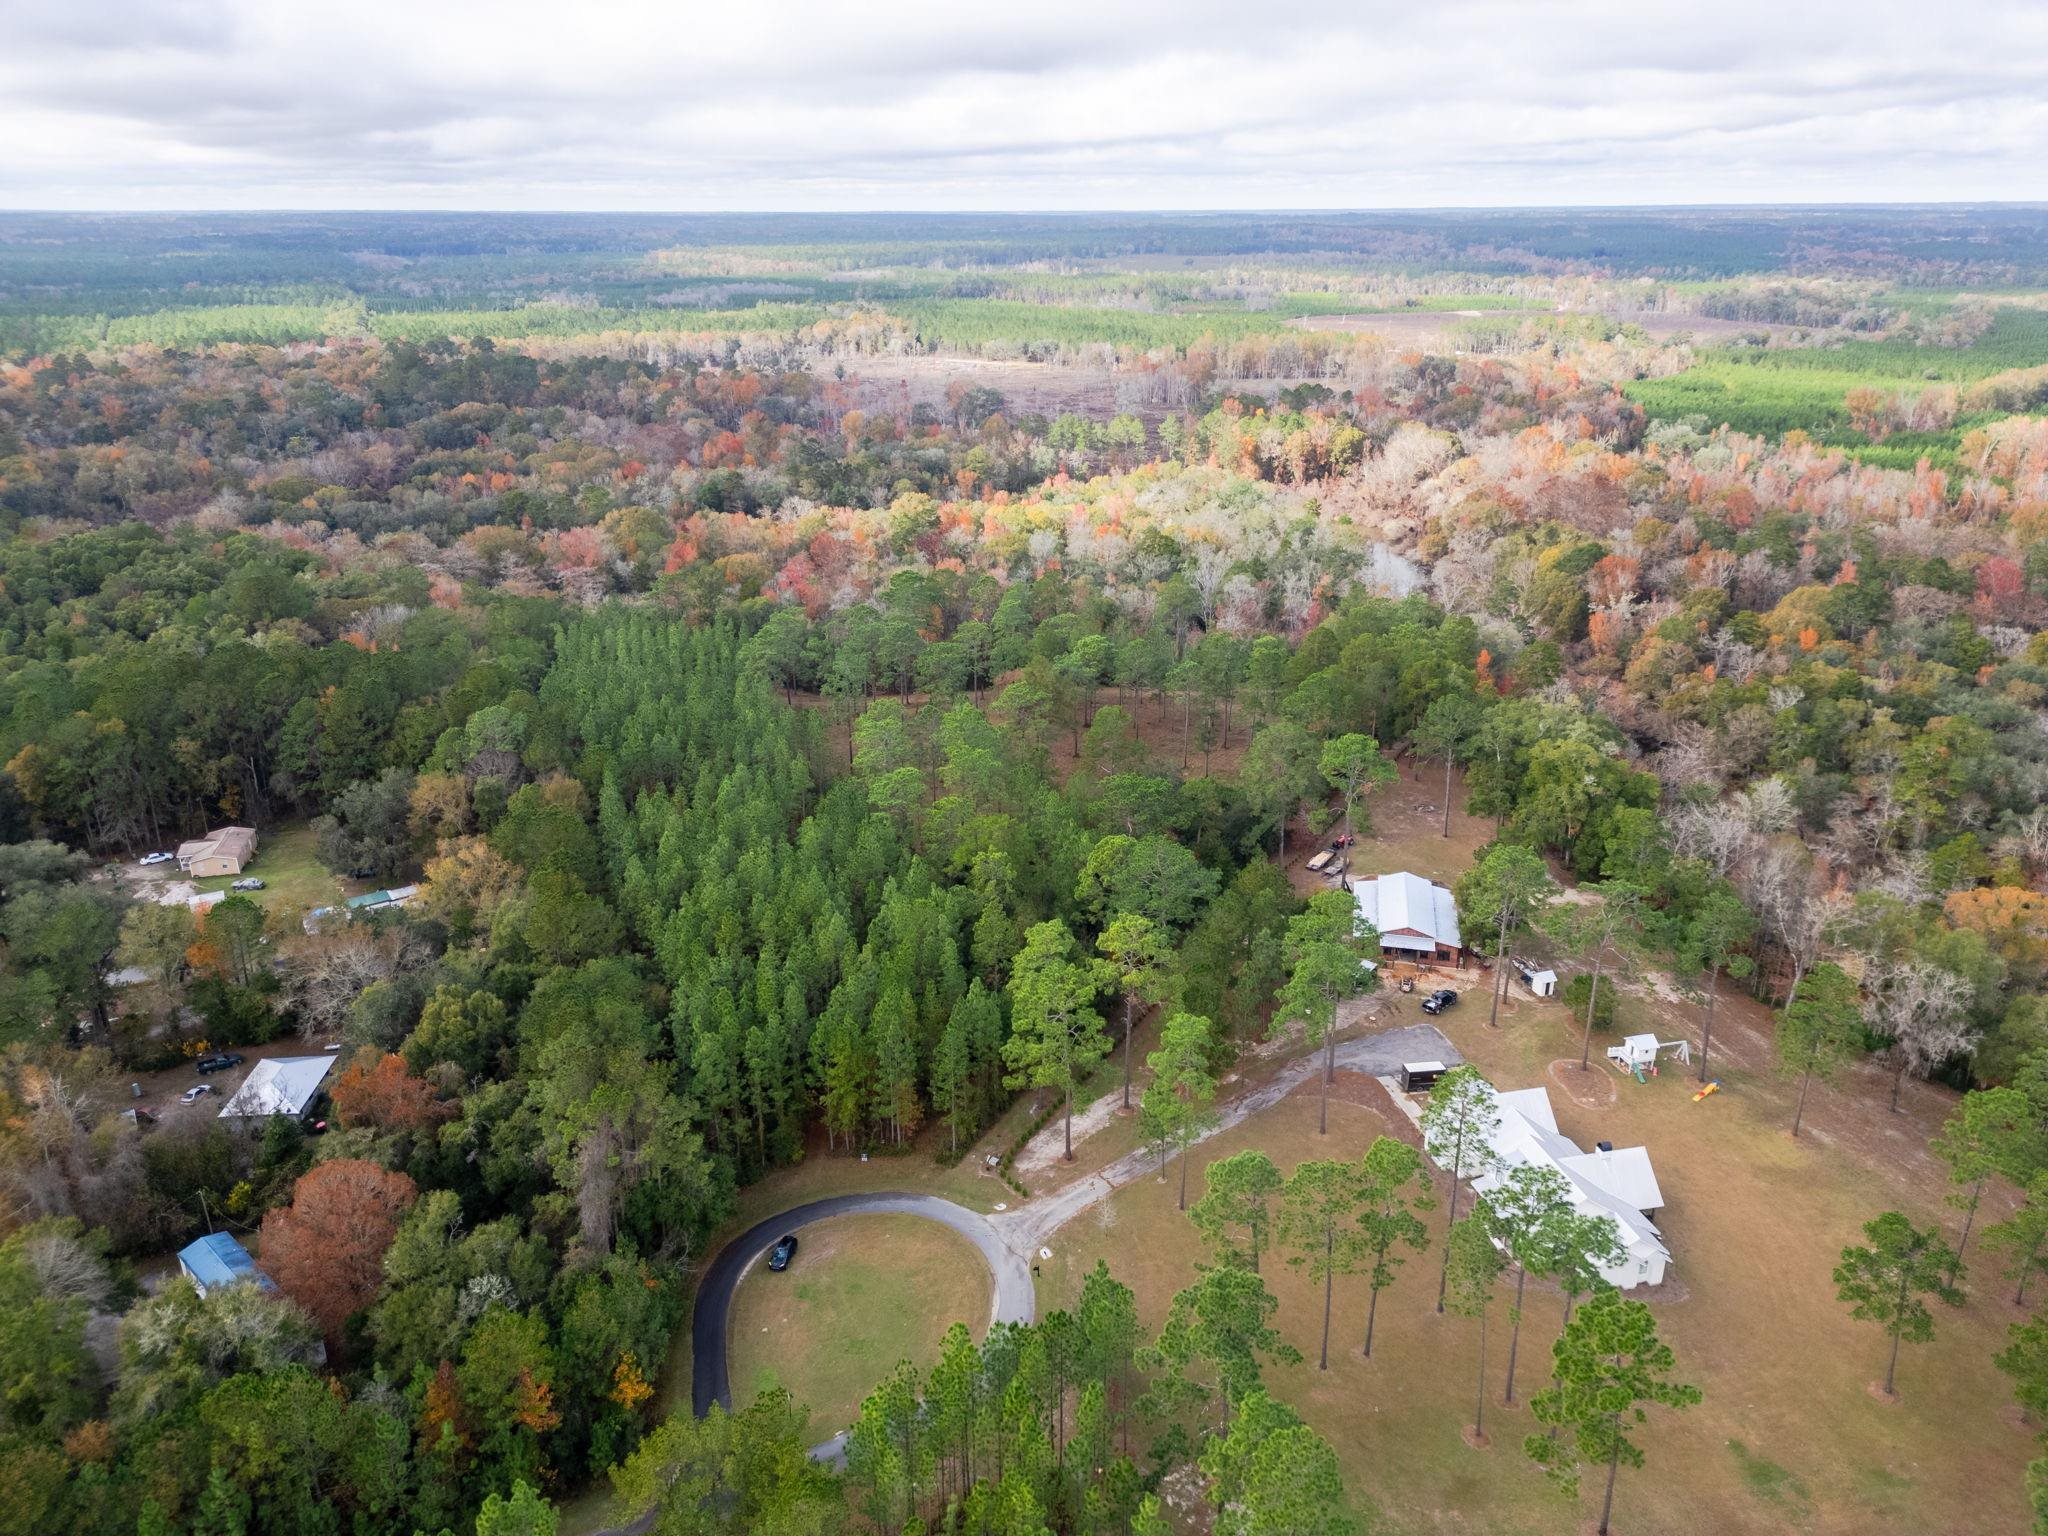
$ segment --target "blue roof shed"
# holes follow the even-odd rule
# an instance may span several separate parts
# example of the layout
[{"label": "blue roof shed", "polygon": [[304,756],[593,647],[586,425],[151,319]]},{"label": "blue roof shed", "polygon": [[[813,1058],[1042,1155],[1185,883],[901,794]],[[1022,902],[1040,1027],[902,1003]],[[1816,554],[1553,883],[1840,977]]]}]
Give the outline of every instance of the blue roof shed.
[{"label": "blue roof shed", "polygon": [[179,1252],[178,1259],[181,1270],[194,1281],[201,1295],[216,1287],[251,1279],[266,1289],[274,1288],[270,1279],[258,1269],[252,1256],[231,1234],[217,1233],[197,1239]]}]

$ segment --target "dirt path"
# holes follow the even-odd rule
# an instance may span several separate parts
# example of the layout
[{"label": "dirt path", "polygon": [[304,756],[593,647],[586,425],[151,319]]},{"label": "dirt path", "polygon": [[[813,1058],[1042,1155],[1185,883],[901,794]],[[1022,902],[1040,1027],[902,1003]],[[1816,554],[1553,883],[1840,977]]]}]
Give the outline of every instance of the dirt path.
[{"label": "dirt path", "polygon": [[[1063,1116],[1056,1116],[1034,1136],[1014,1161],[1014,1169],[1020,1179],[1026,1179],[1051,1167],[1063,1158],[1066,1144],[1066,1128]],[[1112,1120],[1123,1103],[1122,1088],[1120,1083],[1107,1091],[1093,1103],[1083,1107],[1073,1118],[1072,1134],[1075,1144],[1083,1143]]]}]

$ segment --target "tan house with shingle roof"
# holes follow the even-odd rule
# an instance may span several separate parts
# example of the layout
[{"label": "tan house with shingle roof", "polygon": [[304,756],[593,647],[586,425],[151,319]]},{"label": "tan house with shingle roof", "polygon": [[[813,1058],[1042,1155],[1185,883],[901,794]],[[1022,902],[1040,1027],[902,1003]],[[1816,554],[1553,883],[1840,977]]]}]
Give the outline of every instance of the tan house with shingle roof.
[{"label": "tan house with shingle roof", "polygon": [[209,831],[203,838],[182,843],[176,854],[179,869],[196,878],[241,874],[245,866],[254,860],[258,836],[252,827],[232,826]]}]

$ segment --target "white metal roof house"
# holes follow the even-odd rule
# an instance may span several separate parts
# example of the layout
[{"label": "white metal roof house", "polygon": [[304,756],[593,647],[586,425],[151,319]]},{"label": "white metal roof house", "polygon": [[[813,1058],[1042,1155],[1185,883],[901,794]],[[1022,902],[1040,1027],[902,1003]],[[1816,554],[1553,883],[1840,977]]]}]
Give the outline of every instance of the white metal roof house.
[{"label": "white metal roof house", "polygon": [[1355,879],[1351,884],[1360,919],[1371,924],[1378,932],[1384,956],[1442,964],[1461,964],[1464,952],[1454,896],[1449,888],[1405,871]]},{"label": "white metal roof house", "polygon": [[241,1085],[219,1110],[220,1119],[257,1119],[280,1115],[303,1117],[313,1103],[335,1059],[332,1055],[265,1059],[257,1063]]},{"label": "white metal roof house", "polygon": [[[1662,1282],[1671,1255],[1649,1214],[1665,1204],[1645,1147],[1586,1152],[1558,1131],[1546,1089],[1539,1087],[1495,1093],[1501,1119],[1492,1151],[1504,1167],[1523,1165],[1549,1166],[1562,1174],[1574,1192],[1574,1205],[1584,1215],[1606,1215],[1614,1220],[1624,1252],[1622,1264],[1603,1269],[1603,1277],[1621,1290]],[[1495,1175],[1483,1175],[1473,1183],[1482,1194],[1496,1182]]]}]

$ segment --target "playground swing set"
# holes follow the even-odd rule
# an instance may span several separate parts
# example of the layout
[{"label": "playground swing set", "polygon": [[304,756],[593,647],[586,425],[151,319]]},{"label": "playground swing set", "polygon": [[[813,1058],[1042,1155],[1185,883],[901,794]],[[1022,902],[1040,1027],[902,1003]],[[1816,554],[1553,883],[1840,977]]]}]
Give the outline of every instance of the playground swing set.
[{"label": "playground swing set", "polygon": [[1625,1037],[1621,1044],[1607,1048],[1606,1056],[1639,1082],[1647,1082],[1649,1077],[1657,1075],[1659,1058],[1666,1053],[1673,1054],[1680,1063],[1689,1063],[1691,1059],[1690,1045],[1687,1040],[1659,1041],[1654,1034],[1638,1034]]},{"label": "playground swing set", "polygon": [[[1690,1044],[1687,1040],[1659,1041],[1652,1033],[1626,1036],[1621,1044],[1607,1048],[1607,1057],[1642,1084],[1658,1074],[1659,1059],[1666,1053],[1673,1055],[1680,1063],[1689,1064],[1691,1060]],[[1704,1084],[1692,1096],[1694,1102],[1700,1102],[1722,1090],[1721,1080],[1715,1079]]]}]

